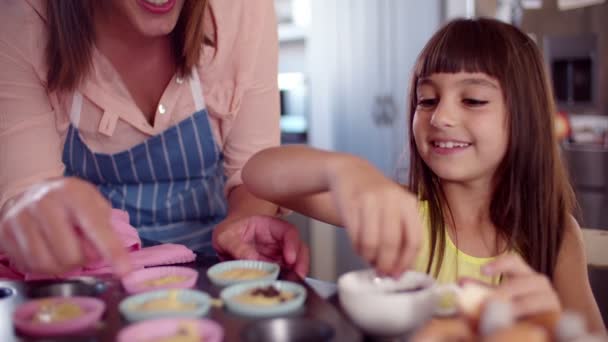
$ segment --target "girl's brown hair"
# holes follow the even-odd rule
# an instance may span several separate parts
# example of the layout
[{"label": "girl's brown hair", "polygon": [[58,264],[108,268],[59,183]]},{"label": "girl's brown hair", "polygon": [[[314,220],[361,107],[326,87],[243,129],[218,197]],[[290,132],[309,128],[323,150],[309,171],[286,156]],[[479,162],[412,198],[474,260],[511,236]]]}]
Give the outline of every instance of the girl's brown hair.
[{"label": "girl's brown hair", "polygon": [[497,236],[507,242],[507,248],[515,250],[537,271],[552,277],[563,238],[565,227],[573,212],[575,203],[572,189],[560,157],[559,148],[554,132],[554,121],[555,105],[540,51],[532,39],[513,26],[491,19],[461,19],[450,22],[434,35],[426,45],[417,59],[410,86],[409,110],[411,114],[409,124],[410,148],[410,187],[424,200],[428,201],[431,230],[431,256],[426,267],[429,274],[436,256],[437,261],[434,271],[436,276],[441,266],[445,244],[445,230],[446,218],[453,222],[449,207],[442,191],[440,180],[424,162],[417,150],[413,132],[413,119],[417,104],[417,81],[436,73],[481,72],[499,80],[508,112],[509,141],[506,154],[495,174],[493,194],[490,205],[490,218],[498,229]]},{"label": "girl's brown hair", "polygon": [[[95,36],[93,20],[98,0],[51,0],[47,1],[48,41],[46,48],[46,64],[48,65],[47,84],[49,91],[66,91],[75,89],[89,71],[91,64],[92,47],[95,40]],[[204,37],[203,28],[203,18],[207,0],[186,0],[175,28],[172,33],[172,45],[178,71],[182,76],[190,71],[198,62]],[[205,43],[210,43],[209,39],[205,39]]]}]

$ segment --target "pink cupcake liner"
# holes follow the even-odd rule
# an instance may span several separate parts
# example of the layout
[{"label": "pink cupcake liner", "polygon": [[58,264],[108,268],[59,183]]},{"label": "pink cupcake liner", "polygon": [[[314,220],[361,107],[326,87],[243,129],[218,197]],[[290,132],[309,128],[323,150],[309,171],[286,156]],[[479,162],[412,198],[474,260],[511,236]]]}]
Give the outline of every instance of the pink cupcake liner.
[{"label": "pink cupcake liner", "polygon": [[202,336],[200,341],[211,342],[221,342],[223,338],[224,332],[221,326],[212,320],[204,319],[189,319],[172,318],[168,319],[159,319],[149,320],[134,324],[122,329],[119,333],[117,339],[118,342],[145,341],[168,337],[176,333],[181,325],[188,324],[195,325]]},{"label": "pink cupcake liner", "polygon": [[192,262],[196,259],[196,255],[189,249],[183,245],[167,243],[169,244],[165,244],[147,247],[133,252],[129,254],[130,261],[135,266],[156,266],[180,264]]},{"label": "pink cupcake liner", "polygon": [[[13,314],[13,321],[16,329],[26,334],[36,336],[47,336],[64,335],[84,330],[91,327],[99,321],[105,309],[105,305],[103,301],[90,297],[50,297],[41,299],[29,301],[19,306]],[[50,300],[60,303],[67,302],[73,303],[83,308],[84,314],[77,318],[70,320],[53,323],[41,323],[33,321],[33,317],[43,303],[47,303]]]},{"label": "pink cupcake liner", "polygon": [[[133,294],[156,290],[182,288],[193,288],[198,278],[198,272],[192,268],[173,266],[168,266],[166,267],[156,267],[143,269],[132,272],[122,278],[122,282],[123,286],[128,293]],[[173,276],[171,275],[187,277],[184,281],[165,285],[155,286],[149,286],[146,282],[168,276]]]}]

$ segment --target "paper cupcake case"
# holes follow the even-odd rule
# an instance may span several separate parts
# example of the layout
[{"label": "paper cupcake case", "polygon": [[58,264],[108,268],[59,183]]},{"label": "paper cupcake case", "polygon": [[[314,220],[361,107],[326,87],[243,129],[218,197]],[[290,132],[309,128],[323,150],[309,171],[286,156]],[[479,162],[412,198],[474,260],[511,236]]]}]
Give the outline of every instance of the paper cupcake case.
[{"label": "paper cupcake case", "polygon": [[[218,286],[225,286],[243,283],[261,281],[272,281],[277,279],[280,271],[279,265],[274,263],[262,261],[250,260],[234,260],[219,263],[208,269],[207,276],[212,283]],[[224,279],[219,276],[221,273],[238,268],[262,270],[268,273],[268,275],[252,279]]]},{"label": "paper cupcake case", "polygon": [[196,319],[170,318],[168,319],[161,319],[149,320],[131,325],[121,330],[118,335],[117,340],[119,342],[146,341],[159,339],[169,337],[177,333],[179,329],[187,325],[192,325],[197,329],[201,336],[201,341],[210,342],[218,342],[222,341],[224,334],[223,328],[217,323],[211,320],[205,319]]},{"label": "paper cupcake case", "polygon": [[[156,267],[143,269],[135,271],[122,278],[122,284],[126,291],[131,294],[135,294],[150,291],[165,289],[192,288],[196,284],[198,277],[198,272],[193,269],[185,267],[169,266],[165,267]],[[178,283],[173,283],[164,285],[152,286],[145,283],[147,282],[162,278],[168,276],[182,276],[186,279]]]},{"label": "paper cupcake case", "polygon": [[[41,299],[29,301],[19,306],[13,314],[13,321],[16,328],[21,332],[28,335],[37,336],[49,336],[66,335],[88,329],[93,326],[100,320],[102,315],[105,310],[105,304],[99,299],[88,297],[49,297]],[[67,302],[75,304],[81,307],[85,313],[81,316],[74,319],[52,323],[42,323],[33,321],[34,316],[42,304],[48,303],[50,301],[58,303]]]},{"label": "paper cupcake case", "polygon": [[[268,317],[285,315],[294,313],[301,309],[307,298],[307,292],[305,288],[299,284],[287,281],[257,281],[229,286],[220,293],[220,297],[223,301],[226,308],[230,311],[239,315],[253,317]],[[255,288],[262,287],[272,286],[278,290],[291,292],[295,294],[295,298],[291,299],[279,304],[266,306],[242,303],[234,299],[235,297]]]},{"label": "paper cupcake case", "polygon": [[[164,318],[194,318],[203,316],[207,314],[211,306],[211,299],[209,295],[202,291],[187,289],[174,289],[170,290],[160,290],[143,293],[129,297],[120,302],[119,306],[119,310],[126,319],[131,322]],[[193,303],[197,306],[191,310],[154,310],[140,311],[135,308],[140,305],[150,300],[162,298],[167,298],[173,291],[177,292],[177,298],[180,302],[187,303]]]}]

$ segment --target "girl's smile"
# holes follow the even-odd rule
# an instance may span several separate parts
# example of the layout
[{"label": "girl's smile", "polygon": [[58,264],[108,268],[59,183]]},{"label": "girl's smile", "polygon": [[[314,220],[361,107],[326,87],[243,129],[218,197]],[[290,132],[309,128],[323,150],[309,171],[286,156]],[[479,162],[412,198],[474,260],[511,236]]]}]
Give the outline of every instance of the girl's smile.
[{"label": "girl's smile", "polygon": [[430,143],[432,146],[432,152],[437,154],[446,155],[459,153],[464,151],[471,147],[473,143],[465,141],[456,139],[449,138],[431,137]]}]

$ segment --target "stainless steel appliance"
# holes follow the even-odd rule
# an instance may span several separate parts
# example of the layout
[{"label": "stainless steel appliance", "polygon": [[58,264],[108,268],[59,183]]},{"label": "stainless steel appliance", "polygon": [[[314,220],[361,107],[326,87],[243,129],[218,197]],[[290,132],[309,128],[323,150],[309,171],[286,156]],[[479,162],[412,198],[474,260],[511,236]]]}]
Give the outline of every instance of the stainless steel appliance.
[{"label": "stainless steel appliance", "polygon": [[608,230],[608,148],[600,146],[581,144],[564,144],[563,149],[564,155],[577,196],[581,213],[580,221],[581,226],[599,229],[604,229]]}]

